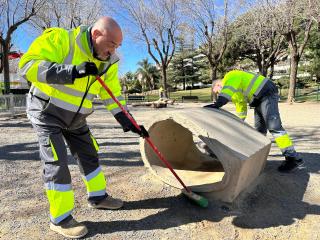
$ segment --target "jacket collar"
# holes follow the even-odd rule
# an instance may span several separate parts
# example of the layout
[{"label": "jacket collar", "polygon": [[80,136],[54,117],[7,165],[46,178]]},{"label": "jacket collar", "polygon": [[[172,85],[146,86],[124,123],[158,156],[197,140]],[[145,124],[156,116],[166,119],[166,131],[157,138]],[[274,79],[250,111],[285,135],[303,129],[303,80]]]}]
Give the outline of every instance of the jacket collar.
[{"label": "jacket collar", "polygon": [[106,64],[110,65],[119,61],[119,57],[115,54],[111,55],[110,59],[103,61],[99,59],[94,58],[93,50],[94,52],[91,35],[91,30],[92,26],[88,26],[82,25],[78,28],[80,28],[79,32],[76,37],[76,43],[82,52],[87,55],[90,59],[94,59]]}]

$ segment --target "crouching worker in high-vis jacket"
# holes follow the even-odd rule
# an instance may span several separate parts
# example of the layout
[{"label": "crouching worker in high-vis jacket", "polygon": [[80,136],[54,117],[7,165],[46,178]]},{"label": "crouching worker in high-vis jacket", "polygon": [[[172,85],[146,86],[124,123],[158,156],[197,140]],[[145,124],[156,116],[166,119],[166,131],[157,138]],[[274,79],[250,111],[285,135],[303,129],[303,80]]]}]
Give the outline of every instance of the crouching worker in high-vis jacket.
[{"label": "crouching worker in high-vis jacket", "polygon": [[23,56],[19,65],[21,76],[32,83],[27,99],[27,115],[38,135],[40,148],[40,155],[44,167],[43,176],[48,200],[50,207],[50,228],[55,231],[67,237],[78,238],[87,234],[88,230],[82,223],[78,223],[71,215],[74,207],[74,195],[71,184],[71,178],[67,163],[67,151],[64,141],[66,141],[73,156],[77,158],[84,183],[87,189],[89,206],[98,209],[117,209],[122,207],[123,203],[120,199],[113,198],[106,193],[106,181],[100,166],[97,153],[99,148],[86,123],[86,117],[93,112],[92,103],[94,97],[98,95],[104,102],[107,108],[121,125],[125,131],[132,131],[143,137],[149,136],[142,125],[140,131],[135,127],[112,99],[96,80],[95,76],[99,74],[125,109],[126,107],[125,99],[121,95],[121,89],[118,77],[118,59],[114,51],[122,44],[122,32],[120,27],[111,17],[102,17],[92,26],[82,26],[68,31],[60,28],[52,28],[48,29],[32,43],[29,49]]},{"label": "crouching worker in high-vis jacket", "polygon": [[278,106],[278,102],[279,98],[278,94],[278,90],[275,84],[270,80],[261,75],[255,74],[248,72],[237,70],[232,70],[226,74],[223,80],[215,80],[213,88],[213,92],[219,95],[216,102],[212,104],[203,107],[216,108],[220,108],[228,102],[231,101],[235,104],[237,115],[243,120],[245,120],[247,113],[247,102],[252,107],[254,107],[255,127],[260,133],[266,135],[268,130],[273,136],[277,145],[280,149],[285,157],[285,161],[277,168],[281,172],[290,172],[303,164],[303,160],[297,153],[289,136],[282,126]]}]

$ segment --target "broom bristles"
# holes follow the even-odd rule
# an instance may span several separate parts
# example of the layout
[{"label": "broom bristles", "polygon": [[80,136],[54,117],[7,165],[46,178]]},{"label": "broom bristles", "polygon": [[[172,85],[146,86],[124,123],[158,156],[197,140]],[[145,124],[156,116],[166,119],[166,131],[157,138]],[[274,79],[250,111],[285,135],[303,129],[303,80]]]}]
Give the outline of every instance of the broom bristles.
[{"label": "broom bristles", "polygon": [[184,190],[183,188],[182,193],[185,195],[195,203],[200,206],[204,208],[206,208],[208,205],[208,200],[204,197],[191,191],[189,193],[185,188]]}]

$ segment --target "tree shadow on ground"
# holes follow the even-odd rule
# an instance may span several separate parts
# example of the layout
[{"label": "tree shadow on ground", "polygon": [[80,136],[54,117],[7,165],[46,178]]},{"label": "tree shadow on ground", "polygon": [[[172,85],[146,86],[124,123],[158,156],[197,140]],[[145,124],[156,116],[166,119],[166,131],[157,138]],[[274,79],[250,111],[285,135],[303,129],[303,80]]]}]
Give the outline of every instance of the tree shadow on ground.
[{"label": "tree shadow on ground", "polygon": [[89,221],[85,222],[91,231],[90,236],[94,236],[97,234],[105,234],[120,231],[137,231],[142,230],[165,229],[173,227],[177,227],[186,224],[200,222],[204,220],[212,222],[217,222],[226,217],[234,217],[232,222],[236,227],[253,229],[260,228],[266,228],[280,226],[287,226],[293,224],[296,219],[302,219],[309,214],[313,214],[320,215],[320,206],[307,203],[303,199],[310,177],[310,173],[316,174],[320,173],[320,154],[314,153],[301,153],[305,161],[305,168],[301,169],[289,174],[280,173],[276,170],[280,163],[279,161],[268,161],[265,170],[259,178],[259,185],[250,193],[243,193],[234,203],[230,204],[211,200],[208,208],[204,209],[194,205],[187,198],[180,195],[176,197],[145,199],[146,200],[126,202],[123,210],[148,209],[159,209],[159,212],[139,220],[132,220],[104,222],[93,222]]},{"label": "tree shadow on ground", "polygon": [[89,124],[90,129],[93,130],[105,130],[107,131],[109,129],[118,129],[122,130],[122,127],[118,124],[119,125],[113,124],[106,124],[102,125],[94,124]]},{"label": "tree shadow on ground", "polygon": [[96,222],[87,221],[83,223],[90,229],[89,238],[98,234],[106,234],[121,231],[139,231],[143,230],[166,229],[194,222],[200,222],[205,219],[210,221],[217,222],[227,215],[224,211],[215,204],[211,204],[206,210],[189,202],[189,200],[185,197],[181,195],[176,197],[158,198],[149,199],[138,201],[125,202],[123,211],[139,209],[159,209],[159,212],[156,213],[139,220],[104,221]]},{"label": "tree shadow on ground", "polygon": [[[34,161],[40,161],[39,153],[39,149],[38,142],[30,142],[28,143],[20,143],[8,145],[4,145],[0,146],[0,160],[17,161],[29,160]],[[133,166],[131,167],[139,166],[143,166],[143,162],[141,160],[141,154],[137,151],[124,151],[122,152],[107,152],[99,153],[100,164],[108,166]],[[68,153],[68,165],[74,165],[78,162]],[[121,142],[118,142],[114,145],[121,145]],[[135,143],[132,144],[135,145]]]},{"label": "tree shadow on ground", "polygon": [[135,146],[139,145],[139,143],[136,139],[136,141],[132,141],[128,142],[129,141],[123,142],[115,142],[114,140],[112,141],[107,141],[100,143],[99,144],[100,147],[105,146],[113,146],[126,145],[130,145]]},{"label": "tree shadow on ground", "polygon": [[40,160],[39,155],[39,151],[38,142],[30,142],[28,143],[20,143],[8,145],[4,145],[0,146],[0,159],[3,160]]},{"label": "tree shadow on ground", "polygon": [[[143,164],[142,160],[134,161],[136,160],[131,160],[131,158],[127,158],[129,159],[121,160],[100,160],[100,165],[104,165],[109,167],[114,166],[132,167],[143,166]],[[125,155],[127,155],[126,153]]]},{"label": "tree shadow on ground", "polygon": [[32,125],[28,122],[24,122],[14,123],[8,122],[6,123],[2,123],[0,124],[0,128],[32,128]]}]

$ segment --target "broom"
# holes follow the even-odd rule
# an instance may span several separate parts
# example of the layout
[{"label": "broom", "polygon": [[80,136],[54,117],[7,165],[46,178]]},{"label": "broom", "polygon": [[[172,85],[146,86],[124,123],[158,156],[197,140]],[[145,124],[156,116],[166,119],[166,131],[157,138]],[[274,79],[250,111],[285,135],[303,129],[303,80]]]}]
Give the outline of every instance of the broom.
[{"label": "broom", "polygon": [[[177,174],[173,169],[169,162],[168,162],[157,148],[152,142],[150,137],[146,137],[145,139],[150,146],[157,155],[159,158],[167,167],[183,187],[182,193],[195,203],[200,206],[204,208],[208,207],[208,200],[202,196],[199,195],[193,192],[188,188]],[[117,104],[122,111],[128,118],[135,127],[140,131],[141,129],[140,127],[135,120],[120,103],[113,94],[112,92],[102,79],[97,74],[96,78],[103,87]]]}]

